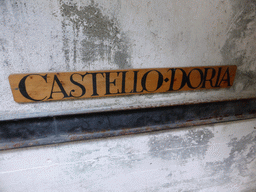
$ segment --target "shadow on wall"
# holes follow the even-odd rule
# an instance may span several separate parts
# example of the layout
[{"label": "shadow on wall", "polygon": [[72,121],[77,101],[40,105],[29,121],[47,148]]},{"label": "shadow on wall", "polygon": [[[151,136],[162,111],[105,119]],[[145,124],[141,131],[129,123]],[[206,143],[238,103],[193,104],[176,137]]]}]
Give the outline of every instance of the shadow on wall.
[{"label": "shadow on wall", "polygon": [[104,60],[111,64],[114,63],[121,69],[127,68],[131,68],[130,62],[130,58],[128,42],[125,34],[121,32],[120,27],[116,19],[111,19],[107,16],[103,15],[102,11],[94,1],[92,0],[90,5],[82,7],[78,6],[75,4],[67,4],[61,1],[61,12],[63,19],[62,23],[63,41],[63,50],[65,57],[65,62],[68,70],[70,70],[70,64],[74,65],[78,62],[82,62],[84,66],[88,66],[94,62],[100,60]]}]

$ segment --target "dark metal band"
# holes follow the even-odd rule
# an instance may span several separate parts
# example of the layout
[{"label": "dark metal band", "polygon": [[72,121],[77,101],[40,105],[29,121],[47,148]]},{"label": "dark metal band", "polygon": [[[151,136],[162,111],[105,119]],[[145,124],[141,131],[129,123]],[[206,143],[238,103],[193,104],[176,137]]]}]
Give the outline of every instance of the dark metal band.
[{"label": "dark metal band", "polygon": [[32,146],[61,143],[71,141],[75,141],[100,138],[149,132],[177,128],[199,125],[204,125],[214,123],[247,119],[256,117],[256,99],[251,99],[247,100],[243,100],[187,105],[172,106],[168,107],[154,108],[135,110],[119,111],[99,113],[62,116],[6,121],[0,122],[0,150]]}]

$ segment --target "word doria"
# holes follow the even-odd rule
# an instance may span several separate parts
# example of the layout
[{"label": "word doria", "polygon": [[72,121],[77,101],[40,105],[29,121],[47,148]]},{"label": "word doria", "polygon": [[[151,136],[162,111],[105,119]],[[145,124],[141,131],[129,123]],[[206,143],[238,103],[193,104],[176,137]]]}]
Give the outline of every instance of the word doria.
[{"label": "word doria", "polygon": [[216,66],[214,67],[197,67],[175,68],[143,69],[120,70],[106,71],[71,72],[57,73],[31,74],[14,74],[9,76],[10,83],[15,101],[18,102],[33,102],[59,100],[100,97],[125,95],[154,93],[192,90],[222,88],[224,88],[232,86],[235,76],[236,70],[236,66]]}]

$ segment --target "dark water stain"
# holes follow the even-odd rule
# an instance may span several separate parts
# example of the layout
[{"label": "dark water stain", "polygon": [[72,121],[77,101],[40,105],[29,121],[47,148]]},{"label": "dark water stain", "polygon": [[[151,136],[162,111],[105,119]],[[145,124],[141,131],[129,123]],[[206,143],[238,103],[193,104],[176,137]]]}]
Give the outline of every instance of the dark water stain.
[{"label": "dark water stain", "polygon": [[8,21],[6,17],[8,17],[9,13],[8,15],[8,10],[6,5],[6,1],[5,0],[1,0],[0,3],[0,15],[1,13],[0,21],[3,26],[7,26],[5,25],[9,22]]},{"label": "dark water stain", "polygon": [[[183,180],[177,181],[177,180],[174,182],[170,183],[166,183],[161,187],[166,188],[166,189],[171,188],[172,191],[183,192],[197,192],[203,189],[203,187],[202,187],[199,185],[197,186],[200,186],[196,190],[195,187],[192,187],[193,184],[194,186],[197,181],[196,179],[185,179]],[[190,184],[189,187],[186,187],[188,183]],[[178,187],[181,186],[183,187]],[[189,188],[191,189],[186,189]]]},{"label": "dark water stain", "polygon": [[79,7],[75,4],[66,4],[61,1],[61,10],[63,19],[62,23],[63,37],[63,50],[67,67],[69,69],[70,63],[76,63],[79,58],[86,66],[97,60],[103,60],[107,59],[109,63],[114,63],[120,67],[118,68],[131,68],[130,62],[129,45],[126,35],[122,32],[118,23],[117,19],[112,19],[107,16],[103,14],[102,10],[92,0],[90,5],[82,7]]},{"label": "dark water stain", "polygon": [[0,53],[2,52],[4,60],[2,64],[3,67],[9,67],[11,66],[10,62],[11,63],[8,56],[9,56],[8,53],[8,41],[5,39],[1,39],[0,37]]},{"label": "dark water stain", "polygon": [[6,45],[7,47],[7,40],[5,39],[1,39],[0,37],[0,52],[7,52]]},{"label": "dark water stain", "polygon": [[[8,43],[7,39],[1,38],[0,39],[0,52],[3,56],[4,62],[3,61],[2,66],[6,67],[10,65],[9,59],[8,56]],[[7,18],[9,14],[8,11],[6,4],[7,3],[3,0],[1,1],[0,2],[0,16],[1,14],[0,21],[1,25],[6,26],[8,24],[8,20]]]},{"label": "dark water stain", "polygon": [[236,138],[232,139],[228,144],[229,147],[232,147],[231,151],[228,158],[224,159],[223,161],[213,162],[207,163],[204,169],[205,169],[206,173],[208,173],[207,177],[210,177],[215,178],[212,182],[212,184],[219,184],[217,185],[223,184],[223,185],[229,182],[232,182],[232,178],[235,176],[231,174],[233,171],[238,172],[238,175],[242,177],[248,177],[255,180],[256,178],[256,174],[252,174],[252,170],[249,169],[248,166],[256,157],[256,131],[253,131],[253,132],[243,137],[239,140]]},{"label": "dark water stain", "polygon": [[174,136],[170,134],[168,136],[162,137],[158,137],[156,136],[151,138],[149,142],[150,152],[151,156],[164,159],[167,160],[178,160],[184,163],[186,163],[188,159],[195,157],[198,158],[203,158],[207,150],[209,140],[214,137],[214,135],[211,130],[207,129],[200,130],[194,129],[190,129],[188,133],[183,136]]},{"label": "dark water stain", "polygon": [[[245,85],[243,89],[248,89],[254,87],[256,82],[255,78],[256,72],[249,69],[255,65],[256,58],[253,46],[255,50],[255,41],[252,42],[252,39],[255,39],[256,21],[256,0],[230,0],[231,6],[232,4],[233,15],[229,25],[228,33],[228,37],[224,45],[221,50],[224,65],[225,64],[230,65],[230,64],[238,66],[237,72],[237,76],[235,81],[235,85],[237,82],[241,82]],[[247,43],[246,47],[242,46]],[[246,75],[251,72],[253,74]]]},{"label": "dark water stain", "polygon": [[255,12],[256,0],[231,0],[231,2],[233,10],[233,18],[230,24],[230,28],[228,32],[229,36],[229,37],[225,43],[221,51],[224,62],[228,64],[232,63],[238,65],[242,65],[245,56],[246,50],[241,50],[238,55],[238,53],[234,50],[238,48],[237,47],[236,41],[245,38],[245,33],[249,30],[255,31],[252,29],[248,29],[248,25],[252,22],[255,22]]},{"label": "dark water stain", "polygon": [[[231,149],[229,157],[224,159],[223,161],[219,161],[202,163],[202,167],[203,171],[200,177],[201,179],[186,179],[178,181],[173,177],[172,172],[167,176],[171,178],[171,181],[161,186],[164,188],[170,188],[172,189],[176,187],[178,190],[182,185],[182,191],[188,188],[183,186],[190,186],[190,187],[191,191],[200,191],[200,190],[212,188],[213,186],[218,187],[218,186],[223,187],[227,186],[229,184],[233,184],[237,173],[239,177],[246,179],[246,182],[241,188],[247,189],[243,191],[255,191],[256,174],[251,168],[252,164],[256,157],[256,131],[244,136],[240,139],[234,138],[227,144]],[[201,153],[202,151],[199,146],[192,151],[187,151],[186,146],[190,145],[191,146],[201,143],[201,144],[206,145],[209,141],[209,139],[213,137],[212,133],[208,129],[204,134],[200,131],[192,134],[185,134],[182,138],[178,137],[168,137],[171,139],[160,138],[151,140],[151,142],[156,142],[156,146],[153,146],[151,153],[152,153],[154,157],[160,157],[164,159],[167,159],[165,154],[160,151],[163,150],[168,150],[172,144],[173,145],[180,148],[175,151],[176,155],[171,152],[169,153],[175,157],[181,157],[175,159],[179,161],[183,161],[184,159],[194,157],[196,153]],[[204,139],[197,139],[201,137],[200,136],[205,134],[210,135]],[[188,152],[192,156],[186,155],[180,155]],[[195,144],[192,144],[191,138],[195,140]],[[203,151],[207,150],[206,146]],[[174,158],[167,158],[171,160]],[[191,187],[192,184],[195,188]],[[206,156],[203,153],[202,156]],[[171,140],[176,140],[172,142]]]},{"label": "dark water stain", "polygon": [[250,89],[253,85],[255,88],[256,78],[255,80],[256,74],[256,72],[249,71],[249,72],[242,70],[237,70],[236,75],[236,82],[239,82],[243,84],[244,85],[243,89]]}]

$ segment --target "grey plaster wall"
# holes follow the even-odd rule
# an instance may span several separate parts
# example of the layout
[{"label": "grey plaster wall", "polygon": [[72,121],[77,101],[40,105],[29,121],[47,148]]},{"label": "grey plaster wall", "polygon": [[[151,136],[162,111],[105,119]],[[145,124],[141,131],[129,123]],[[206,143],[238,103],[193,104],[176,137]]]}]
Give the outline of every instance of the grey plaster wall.
[{"label": "grey plaster wall", "polygon": [[[113,0],[109,1],[89,0],[1,0],[0,5],[0,104],[0,120],[53,115],[80,113],[121,109],[179,104],[255,97],[256,93],[255,79],[256,65],[255,61],[256,37],[255,0],[164,0],[160,1],[154,0]],[[18,104],[14,102],[9,85],[8,76],[14,73],[47,72],[59,72],[89,70],[165,67],[208,66],[209,65],[237,65],[238,69],[236,79],[233,87],[223,90],[216,90],[184,92],[95,99],[72,101],[53,102],[34,104]]]},{"label": "grey plaster wall", "polygon": [[14,150],[0,151],[0,191],[3,192],[46,192],[65,192],[74,191],[81,192],[85,191],[96,192],[104,191],[109,192],[136,192],[232,192],[254,192],[256,188],[256,118],[251,120],[241,121],[194,127],[146,134],[70,143]]}]

